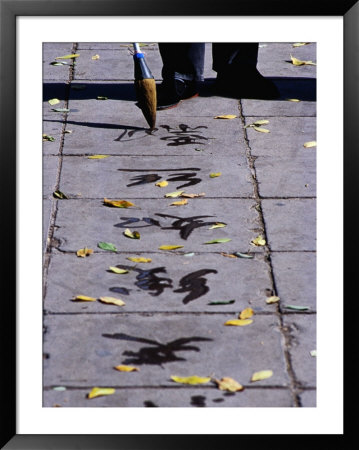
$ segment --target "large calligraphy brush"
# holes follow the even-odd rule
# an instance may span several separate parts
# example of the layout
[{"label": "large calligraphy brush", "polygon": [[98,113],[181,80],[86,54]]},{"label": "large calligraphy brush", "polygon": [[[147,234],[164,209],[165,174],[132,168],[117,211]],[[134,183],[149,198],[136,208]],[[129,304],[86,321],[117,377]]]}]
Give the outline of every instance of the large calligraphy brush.
[{"label": "large calligraphy brush", "polygon": [[147,122],[151,129],[155,127],[156,117],[157,98],[156,93],[156,84],[153,76],[146,62],[144,55],[141,51],[138,43],[133,43],[134,51],[133,57],[134,61],[134,71],[136,95],[139,107],[140,107]]}]

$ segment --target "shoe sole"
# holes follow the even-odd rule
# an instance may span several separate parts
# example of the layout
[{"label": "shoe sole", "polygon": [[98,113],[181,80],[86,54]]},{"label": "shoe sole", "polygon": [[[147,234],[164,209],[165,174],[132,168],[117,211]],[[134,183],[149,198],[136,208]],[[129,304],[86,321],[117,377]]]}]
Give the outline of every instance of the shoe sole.
[{"label": "shoe sole", "polygon": [[179,100],[179,102],[172,105],[161,107],[157,107],[156,109],[157,111],[161,111],[175,108],[176,107],[183,101],[188,100],[195,98],[199,96],[199,93],[197,93],[192,96],[188,97],[187,97],[183,99]]}]

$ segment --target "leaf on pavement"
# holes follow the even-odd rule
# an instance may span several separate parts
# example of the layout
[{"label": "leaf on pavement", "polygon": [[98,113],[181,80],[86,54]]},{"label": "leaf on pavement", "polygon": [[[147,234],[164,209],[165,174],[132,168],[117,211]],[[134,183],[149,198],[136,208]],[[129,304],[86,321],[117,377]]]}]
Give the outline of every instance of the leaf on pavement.
[{"label": "leaf on pavement", "polygon": [[124,306],[125,304],[125,302],[120,299],[112,297],[108,297],[106,296],[104,297],[100,297],[99,300],[100,301],[103,303],[116,305],[117,306]]},{"label": "leaf on pavement", "polygon": [[81,249],[78,250],[76,254],[77,254],[78,257],[83,257],[84,259],[87,255],[88,256],[93,253],[93,251],[92,249],[88,249],[86,246],[85,248]]},{"label": "leaf on pavement", "polygon": [[170,206],[178,206],[185,205],[189,202],[188,201],[187,199],[182,199],[184,200],[176,201],[171,203]]},{"label": "leaf on pavement", "polygon": [[309,308],[308,306],[292,305],[285,305],[285,308],[293,310],[304,311],[304,310],[308,310]]},{"label": "leaf on pavement", "polygon": [[220,172],[216,173],[210,173],[209,177],[211,178],[215,178],[221,176],[222,173]]},{"label": "leaf on pavement", "polygon": [[316,141],[310,141],[305,143],[302,145],[306,148],[309,148],[314,147],[318,144],[317,143]]},{"label": "leaf on pavement", "polygon": [[57,60],[60,59],[67,59],[76,58],[80,56],[80,54],[68,54],[70,55],[66,55],[54,58]]},{"label": "leaf on pavement", "polygon": [[279,302],[280,298],[277,296],[271,296],[267,298],[266,301],[267,304],[271,304]]},{"label": "leaf on pavement", "polygon": [[221,239],[217,239],[206,242],[203,244],[210,244],[225,243],[230,241],[233,239],[227,238],[219,238]]},{"label": "leaf on pavement", "polygon": [[218,115],[220,116],[215,116],[214,119],[233,119],[237,117],[236,115]]},{"label": "leaf on pavement", "polygon": [[106,388],[94,387],[88,394],[88,398],[90,399],[95,398],[101,396],[111,395],[115,393],[115,389],[113,388]]},{"label": "leaf on pavement", "polygon": [[301,42],[303,43],[294,43],[293,42],[292,47],[297,48],[295,47],[299,47],[310,44],[309,42],[303,42],[305,43]]},{"label": "leaf on pavement", "polygon": [[286,99],[287,101],[294,102],[299,102],[302,100],[296,99]]},{"label": "leaf on pavement", "polygon": [[165,180],[155,183],[155,185],[162,188],[163,187],[169,186],[168,185],[168,181],[166,180]]},{"label": "leaf on pavement", "polygon": [[218,380],[214,379],[214,380],[217,384],[219,389],[227,391],[232,392],[242,391],[244,388],[242,385],[232,378],[228,377],[224,377],[220,380]]},{"label": "leaf on pavement", "polygon": [[315,65],[317,64],[311,61],[308,61],[300,60],[296,58],[291,55],[290,54],[291,58],[292,64],[296,66],[307,65]]},{"label": "leaf on pavement", "polygon": [[256,246],[262,246],[266,245],[266,242],[264,238],[260,235],[259,236],[252,240],[251,243],[252,244]]},{"label": "leaf on pavement", "polygon": [[181,194],[185,191],[176,191],[169,193],[165,194],[165,197],[168,198],[175,198],[181,196]]},{"label": "leaf on pavement", "polygon": [[56,98],[55,98],[48,100],[48,103],[52,106],[57,104],[60,103],[60,100]]},{"label": "leaf on pavement", "polygon": [[53,196],[56,198],[63,199],[68,199],[68,198],[64,193],[59,190],[57,190],[53,192]]},{"label": "leaf on pavement", "polygon": [[86,157],[89,159],[102,159],[107,158],[111,155],[96,154],[98,155],[93,155]]},{"label": "leaf on pavement", "polygon": [[186,377],[173,376],[173,374],[170,378],[174,381],[178,383],[193,385],[204,384],[210,381],[212,377],[200,377],[195,375]]},{"label": "leaf on pavement", "polygon": [[253,255],[240,253],[241,252],[234,252],[233,254],[238,257],[240,258],[253,259],[254,257]]},{"label": "leaf on pavement", "polygon": [[152,260],[151,258],[137,257],[127,257],[127,259],[133,262],[140,263],[148,263],[152,262]]},{"label": "leaf on pavement", "polygon": [[183,193],[179,196],[189,198],[195,198],[205,196],[205,193],[194,194],[188,193]]},{"label": "leaf on pavement", "polygon": [[121,208],[127,208],[132,206],[136,206],[133,203],[125,200],[110,200],[106,198],[104,198],[104,204],[107,206],[109,206]]},{"label": "leaf on pavement", "polygon": [[233,254],[229,254],[227,253],[221,252],[221,255],[225,257],[233,258],[237,258],[237,256]]},{"label": "leaf on pavement", "polygon": [[93,55],[91,59],[93,60],[97,60],[101,58],[100,57],[97,53],[96,55]]},{"label": "leaf on pavement", "polygon": [[273,375],[273,371],[271,370],[264,370],[253,373],[251,380],[252,382],[257,381],[258,381],[269,378]]},{"label": "leaf on pavement", "polygon": [[129,271],[125,269],[121,269],[115,266],[110,266],[109,269],[111,271],[114,273],[119,274],[124,274],[129,273]]},{"label": "leaf on pavement", "polygon": [[127,237],[133,239],[140,239],[140,233],[137,231],[135,231],[131,232],[131,230],[127,228],[124,232],[123,234]]},{"label": "leaf on pavement", "polygon": [[259,132],[266,133],[270,133],[270,130],[260,127],[254,126],[253,129]]},{"label": "leaf on pavement", "polygon": [[73,298],[73,301],[96,301],[96,298],[91,297],[83,295],[78,295]]},{"label": "leaf on pavement", "polygon": [[161,250],[173,250],[185,247],[182,245],[163,245],[159,247],[157,247]]},{"label": "leaf on pavement", "polygon": [[312,350],[311,349],[310,354],[312,357],[316,357],[317,355],[317,351],[316,350]]},{"label": "leaf on pavement", "polygon": [[252,308],[248,307],[241,311],[240,315],[239,313],[239,318],[242,319],[248,319],[254,315],[254,310]]},{"label": "leaf on pavement", "polygon": [[51,110],[55,112],[64,113],[70,112],[70,109],[66,108],[52,108]]},{"label": "leaf on pavement", "polygon": [[225,322],[224,325],[229,326],[245,326],[250,324],[254,321],[251,319],[233,319]]},{"label": "leaf on pavement", "polygon": [[52,142],[55,141],[55,138],[49,135],[45,134],[43,134],[42,137],[43,141],[48,141]]},{"label": "leaf on pavement", "polygon": [[115,369],[121,372],[130,372],[139,371],[139,368],[138,368],[134,366],[123,365],[119,365],[114,367]]},{"label": "leaf on pavement", "polygon": [[209,229],[213,229],[226,227],[227,225],[224,223],[217,222],[217,223],[208,228]]},{"label": "leaf on pavement", "polygon": [[100,242],[96,245],[98,245],[98,247],[104,250],[116,252],[117,250],[117,249],[114,244],[105,242]]}]

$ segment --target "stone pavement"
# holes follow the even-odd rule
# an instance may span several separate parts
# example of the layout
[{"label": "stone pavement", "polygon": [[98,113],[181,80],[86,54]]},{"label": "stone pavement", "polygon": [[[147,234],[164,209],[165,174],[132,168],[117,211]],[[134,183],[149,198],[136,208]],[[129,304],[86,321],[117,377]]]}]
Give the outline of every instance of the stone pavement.
[{"label": "stone pavement", "polygon": [[[49,407],[316,407],[316,358],[311,352],[316,349],[316,147],[304,148],[303,143],[316,140],[316,65],[291,65],[290,54],[302,60],[316,61],[316,48],[314,43],[295,48],[289,43],[260,43],[258,68],[262,74],[272,78],[281,92],[281,99],[273,101],[225,98],[210,95],[210,85],[215,77],[211,67],[211,44],[206,44],[205,80],[199,97],[182,103],[172,110],[158,112],[155,132],[151,135],[141,111],[137,108],[133,83],[133,62],[125,43],[45,43],[43,49],[43,133],[55,139],[43,142],[44,328],[43,405]],[[161,79],[161,62],[157,43],[148,43],[143,48],[147,62],[158,83]],[[224,326],[248,306],[254,310],[251,324],[244,326]],[[214,380],[230,376],[245,388],[235,393],[220,390]],[[166,198],[165,194],[178,190],[205,195],[178,206],[169,205],[184,198]],[[212,377],[211,381],[201,385],[178,384],[171,379],[171,375]],[[90,399],[86,396],[94,386],[115,388],[114,394]],[[104,205],[104,199],[131,201],[135,206],[121,209]],[[266,134],[246,126],[258,120],[269,120]],[[251,381],[252,373],[272,369],[273,376],[259,381]],[[99,297],[122,298],[124,306],[101,303]],[[120,373],[114,366],[131,364],[140,370]],[[130,239],[123,234],[127,228],[140,233],[140,239]],[[107,251],[98,247],[99,242],[113,243],[117,251]],[[76,251],[86,247],[94,252],[85,258],[77,256]],[[150,257],[151,263],[134,263],[128,257]],[[85,295],[98,300],[89,302],[72,300],[78,295]],[[257,247],[250,242],[261,235],[267,243]],[[124,274],[112,273],[111,265],[130,270]],[[80,53],[76,59],[54,60],[70,53]],[[176,250],[159,250],[160,245],[180,245]],[[235,252],[249,254],[253,258],[229,257]],[[214,119],[215,115],[236,115],[230,120]],[[271,296],[279,296],[280,302],[269,304],[265,301]],[[205,245],[209,241],[225,238],[230,241]],[[54,197],[55,190],[64,193],[67,198]],[[61,101],[55,106],[47,102],[54,97]],[[156,182],[168,180],[167,187],[158,187]],[[211,228],[215,223],[225,223],[225,228]],[[102,159],[90,159],[90,155],[107,155]],[[55,112],[56,108],[67,108],[69,112]],[[219,177],[211,178],[210,173],[222,173]],[[55,61],[64,61],[64,65],[51,65]]]}]

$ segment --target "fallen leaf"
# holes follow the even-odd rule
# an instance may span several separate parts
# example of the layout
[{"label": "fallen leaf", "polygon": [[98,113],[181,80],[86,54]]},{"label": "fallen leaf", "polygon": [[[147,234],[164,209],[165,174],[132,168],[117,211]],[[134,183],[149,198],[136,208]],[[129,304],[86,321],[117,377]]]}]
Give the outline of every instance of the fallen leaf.
[{"label": "fallen leaf", "polygon": [[306,42],[302,43],[293,43],[292,47],[298,47],[310,44],[309,42]]},{"label": "fallen leaf", "polygon": [[240,258],[253,259],[254,257],[253,255],[245,254],[238,252],[234,252],[233,254],[238,257]]},{"label": "fallen leaf", "polygon": [[259,120],[245,126],[244,128],[251,128],[260,127],[261,125],[268,124],[269,122],[269,120],[265,119],[261,119],[263,120]]},{"label": "fallen leaf", "polygon": [[69,63],[60,61],[56,62],[58,61],[54,61],[49,64],[51,65],[56,66],[69,65],[67,64]]},{"label": "fallen leaf", "polygon": [[165,197],[168,198],[175,198],[180,196],[184,191],[176,191],[169,193],[165,194]]},{"label": "fallen leaf", "polygon": [[302,100],[296,99],[286,99],[287,101],[294,102],[299,102]]},{"label": "fallen leaf", "polygon": [[139,368],[138,368],[134,366],[123,365],[119,365],[114,367],[115,369],[121,372],[130,372],[139,371]]},{"label": "fallen leaf", "polygon": [[219,173],[210,173],[210,178],[215,178],[221,176],[221,172],[217,172]]},{"label": "fallen leaf", "polygon": [[68,54],[70,55],[66,55],[54,58],[57,60],[60,59],[67,59],[76,58],[80,56],[80,54]]},{"label": "fallen leaf", "polygon": [[317,143],[316,141],[310,141],[305,143],[302,145],[306,148],[309,148],[314,147],[318,144]]},{"label": "fallen leaf", "polygon": [[119,268],[114,266],[110,266],[109,269],[110,270],[114,273],[119,274],[124,274],[129,273],[129,271],[125,269],[121,269]]},{"label": "fallen leaf", "polygon": [[196,254],[192,252],[188,252],[190,253],[186,253],[182,256],[187,257],[192,257]]},{"label": "fallen leaf", "polygon": [[208,228],[209,229],[213,229],[226,227],[227,225],[225,223],[221,223],[217,222],[217,223]]},{"label": "fallen leaf", "polygon": [[127,237],[131,238],[132,239],[140,239],[140,233],[137,231],[131,232],[131,230],[127,228],[124,232],[123,234]]},{"label": "fallen leaf", "polygon": [[70,134],[74,131],[70,130],[65,130],[64,133],[66,134]]},{"label": "fallen leaf", "polygon": [[311,349],[310,354],[312,357],[316,357],[317,355],[317,351],[316,350],[312,350]]},{"label": "fallen leaf", "polygon": [[94,387],[88,394],[88,398],[90,399],[95,398],[101,396],[111,395],[115,393],[115,389],[113,388],[104,388]]},{"label": "fallen leaf", "polygon": [[128,201],[124,200],[110,200],[106,198],[104,198],[104,204],[107,206],[109,206],[121,208],[127,208],[132,206],[136,206],[134,204]]},{"label": "fallen leaf", "polygon": [[51,141],[51,142],[55,141],[55,138],[49,135],[45,134],[42,135],[43,141]]},{"label": "fallen leaf", "polygon": [[98,247],[104,250],[116,252],[117,250],[117,249],[114,244],[105,242],[100,242],[96,245],[98,245]]},{"label": "fallen leaf", "polygon": [[54,99],[50,99],[48,102],[51,106],[55,105],[61,102],[60,101],[60,100],[56,98],[52,98]]},{"label": "fallen leaf", "polygon": [[232,378],[228,377],[224,377],[220,380],[214,380],[217,384],[219,389],[231,392],[235,392],[243,390],[244,388],[242,385]]},{"label": "fallen leaf", "polygon": [[273,375],[273,371],[271,370],[264,370],[253,373],[251,380],[252,382],[257,381],[258,381],[269,378]]},{"label": "fallen leaf", "polygon": [[231,241],[233,239],[227,238],[220,238],[222,239],[217,239],[206,242],[203,244],[212,244],[223,243]]},{"label": "fallen leaf", "polygon": [[251,243],[252,244],[256,246],[262,246],[266,245],[266,242],[264,238],[260,235],[259,236],[252,240]]},{"label": "fallen leaf", "polygon": [[189,198],[195,198],[205,196],[205,193],[193,194],[187,193],[183,193],[179,196]]},{"label": "fallen leaf", "polygon": [[266,301],[267,304],[271,304],[279,302],[280,298],[277,296],[271,296],[267,298]]},{"label": "fallen leaf", "polygon": [[83,295],[78,295],[73,298],[73,301],[96,301],[96,298],[91,297]]},{"label": "fallen leaf", "polygon": [[89,159],[103,159],[108,157],[111,155],[107,155],[97,154],[98,155],[93,155],[86,157]]},{"label": "fallen leaf", "polygon": [[288,309],[296,310],[301,311],[308,310],[309,308],[308,306],[292,305],[285,305],[284,307]]},{"label": "fallen leaf", "polygon": [[107,304],[113,304],[117,306],[124,306],[125,304],[125,302],[120,299],[112,297],[108,297],[106,296],[104,297],[100,297],[99,300],[100,301]]},{"label": "fallen leaf", "polygon": [[226,305],[235,303],[235,300],[230,300],[228,301],[216,301],[208,303],[208,305]]},{"label": "fallen leaf", "polygon": [[240,315],[239,313],[239,318],[242,319],[248,319],[254,315],[254,310],[252,308],[248,307],[241,311]]},{"label": "fallen leaf", "polygon": [[316,65],[316,63],[314,63],[311,61],[303,61],[296,58],[291,55],[291,60],[293,64],[293,65],[297,66],[306,65]]},{"label": "fallen leaf", "polygon": [[170,206],[179,206],[184,205],[188,203],[188,200],[186,199],[182,199],[184,200],[176,201],[171,203]]},{"label": "fallen leaf", "polygon": [[137,257],[127,257],[127,259],[133,262],[140,263],[148,263],[152,262],[152,260],[151,258]]},{"label": "fallen leaf", "polygon": [[63,199],[68,199],[68,198],[64,193],[59,190],[57,190],[53,192],[53,196],[56,198]]},{"label": "fallen leaf", "polygon": [[183,248],[183,245],[163,245],[159,247],[158,248],[158,249],[163,250],[172,250],[180,248]]},{"label": "fallen leaf", "polygon": [[214,119],[233,119],[237,117],[236,115],[218,115],[220,116],[215,116]]},{"label": "fallen leaf", "polygon": [[254,321],[251,319],[233,319],[225,322],[224,325],[229,326],[245,326],[250,324]]},{"label": "fallen leaf", "polygon": [[233,258],[237,258],[237,256],[233,254],[230,254],[224,253],[222,251],[221,255],[225,257]]},{"label": "fallen leaf", "polygon": [[108,100],[108,97],[106,96],[97,96],[97,100]]},{"label": "fallen leaf", "polygon": [[173,376],[173,374],[170,378],[174,381],[178,383],[187,384],[191,385],[204,384],[210,381],[211,379],[211,377],[201,377],[194,375],[195,376],[183,377]]},{"label": "fallen leaf", "polygon": [[83,257],[83,258],[87,256],[88,256],[93,253],[93,250],[91,249],[89,249],[86,247],[82,249],[79,249],[77,252],[77,256],[79,257]]},{"label": "fallen leaf", "polygon": [[62,386],[56,386],[58,387],[53,387],[53,390],[56,391],[61,391],[59,392],[63,391],[66,391],[66,387]]},{"label": "fallen leaf", "polygon": [[266,133],[270,133],[270,130],[260,127],[254,126],[253,129],[259,132]]},{"label": "fallen leaf", "polygon": [[155,185],[162,188],[163,187],[169,186],[168,185],[168,181],[164,180],[163,181],[155,183]]},{"label": "fallen leaf", "polygon": [[91,60],[92,58],[92,60],[96,60],[100,59],[100,57],[97,53],[96,55],[92,56]]},{"label": "fallen leaf", "polygon": [[51,110],[55,112],[64,113],[70,112],[70,109],[66,108],[52,108]]}]

